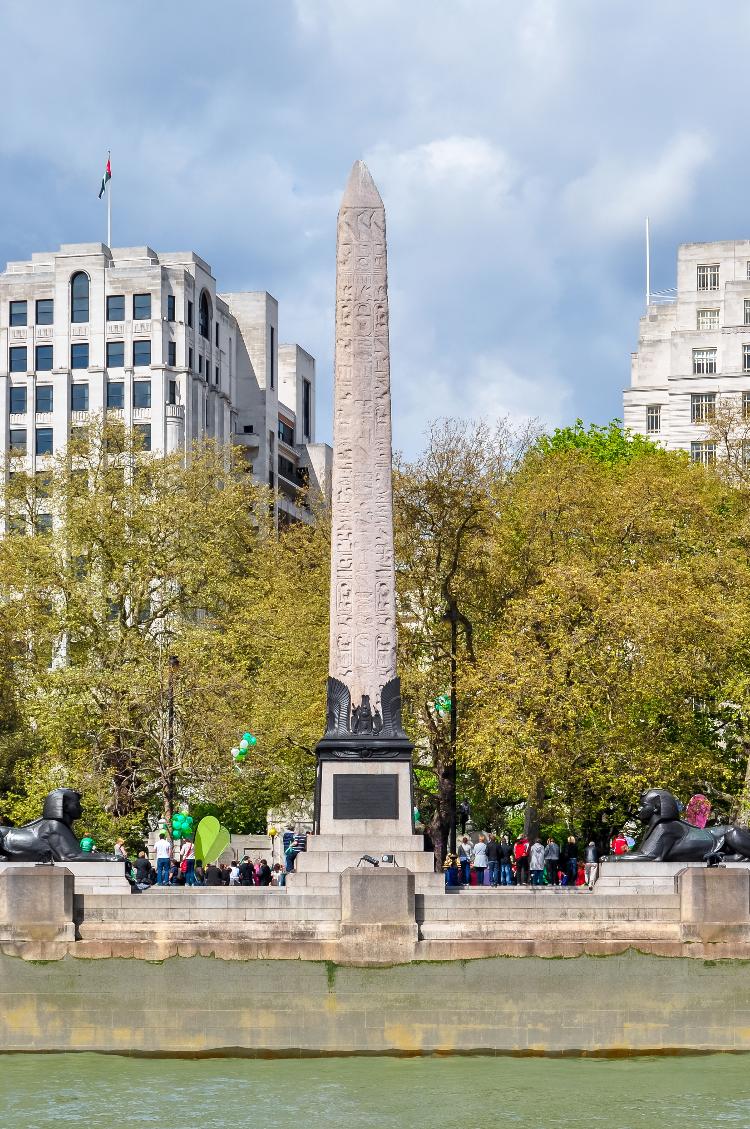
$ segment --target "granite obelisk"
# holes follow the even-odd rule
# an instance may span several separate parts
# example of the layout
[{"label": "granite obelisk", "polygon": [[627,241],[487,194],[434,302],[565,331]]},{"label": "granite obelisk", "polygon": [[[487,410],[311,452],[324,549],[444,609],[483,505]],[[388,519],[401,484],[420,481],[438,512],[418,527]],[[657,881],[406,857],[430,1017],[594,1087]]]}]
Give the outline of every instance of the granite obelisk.
[{"label": "granite obelisk", "polygon": [[[330,646],[326,734],[318,746],[318,786],[316,792],[316,820],[319,824],[324,764],[333,760],[368,761],[374,770],[345,796],[347,786],[339,780],[340,802],[332,801],[341,819],[395,819],[404,827],[405,813],[384,794],[384,774],[374,769],[377,762],[408,761],[409,788],[411,784],[411,746],[402,729],[400,687],[396,669],[397,652],[391,471],[392,461],[389,332],[385,209],[367,165],[358,160],[353,166],[339,209],[337,232],[331,579]],[[389,785],[401,793],[399,782]]]}]

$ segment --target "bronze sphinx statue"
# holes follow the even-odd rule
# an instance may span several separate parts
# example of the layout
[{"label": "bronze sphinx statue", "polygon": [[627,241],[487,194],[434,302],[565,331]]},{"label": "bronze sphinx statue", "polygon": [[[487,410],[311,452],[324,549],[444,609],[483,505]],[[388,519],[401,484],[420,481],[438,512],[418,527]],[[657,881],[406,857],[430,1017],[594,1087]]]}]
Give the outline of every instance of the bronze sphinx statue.
[{"label": "bronze sphinx statue", "polygon": [[721,825],[699,828],[680,819],[678,803],[673,794],[664,789],[651,789],[642,795],[637,815],[646,830],[635,851],[620,855],[609,855],[609,862],[717,862],[722,858],[750,859],[750,828],[730,825]]},{"label": "bronze sphinx statue", "polygon": [[83,861],[123,861],[114,855],[82,850],[72,828],[73,822],[81,817],[81,795],[70,788],[57,788],[46,797],[41,818],[19,828],[0,825],[0,861],[45,862]]}]

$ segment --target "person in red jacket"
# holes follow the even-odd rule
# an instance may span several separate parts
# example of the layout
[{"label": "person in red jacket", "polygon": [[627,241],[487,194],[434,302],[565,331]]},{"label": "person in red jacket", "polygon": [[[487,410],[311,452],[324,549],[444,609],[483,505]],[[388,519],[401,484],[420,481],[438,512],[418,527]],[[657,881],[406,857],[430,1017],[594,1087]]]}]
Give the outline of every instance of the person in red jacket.
[{"label": "person in red jacket", "polygon": [[529,858],[530,844],[527,836],[523,832],[514,845],[513,852],[516,863],[516,879],[517,885],[529,885]]},{"label": "person in red jacket", "polygon": [[628,850],[628,843],[626,838],[622,832],[619,832],[613,839],[611,843],[611,849],[615,855],[620,855],[625,854]]}]

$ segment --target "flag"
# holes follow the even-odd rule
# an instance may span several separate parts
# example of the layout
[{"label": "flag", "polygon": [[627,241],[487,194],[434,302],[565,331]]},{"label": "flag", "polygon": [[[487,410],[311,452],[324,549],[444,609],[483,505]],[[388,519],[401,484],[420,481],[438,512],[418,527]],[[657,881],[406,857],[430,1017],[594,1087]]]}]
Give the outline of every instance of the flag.
[{"label": "flag", "polygon": [[111,178],[111,168],[109,154],[106,165],[105,173],[102,179],[99,195],[100,200],[105,191],[107,184]]}]

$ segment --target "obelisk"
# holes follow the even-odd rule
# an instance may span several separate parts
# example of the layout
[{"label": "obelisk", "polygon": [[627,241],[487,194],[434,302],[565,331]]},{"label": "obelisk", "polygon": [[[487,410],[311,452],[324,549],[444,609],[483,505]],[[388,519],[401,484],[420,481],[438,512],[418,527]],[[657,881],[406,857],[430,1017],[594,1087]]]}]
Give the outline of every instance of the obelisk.
[{"label": "obelisk", "polygon": [[[337,230],[330,633],[330,650],[326,735],[317,747],[319,771],[315,814],[320,815],[322,780],[321,763],[337,760],[376,762],[406,760],[411,788],[411,746],[402,729],[400,687],[396,669],[397,650],[393,530],[391,413],[385,209],[367,165],[358,160],[353,166],[339,210]],[[374,770],[370,786],[360,785],[362,814],[354,814],[358,802],[340,802],[341,819],[393,818],[404,824],[404,813],[384,816],[388,807]],[[368,815],[368,789],[372,816]]]}]

